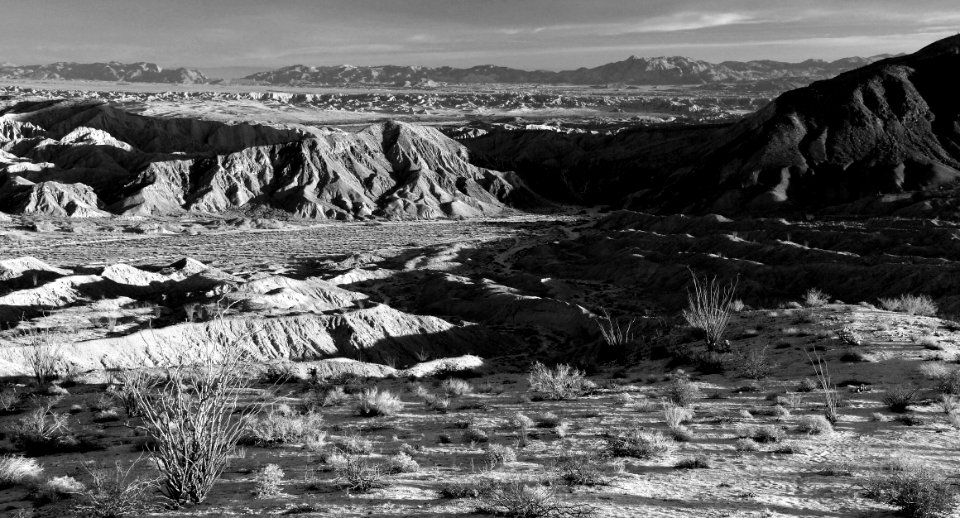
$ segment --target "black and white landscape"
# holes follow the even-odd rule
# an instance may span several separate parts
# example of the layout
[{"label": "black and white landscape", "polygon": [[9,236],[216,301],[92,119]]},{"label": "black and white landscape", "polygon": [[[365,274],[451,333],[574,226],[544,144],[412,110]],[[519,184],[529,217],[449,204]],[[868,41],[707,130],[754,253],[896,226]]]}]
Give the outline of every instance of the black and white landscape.
[{"label": "black and white landscape", "polygon": [[960,364],[960,59],[959,10],[947,1],[815,3],[821,10],[731,2],[723,8],[693,0],[657,5],[627,1],[460,2],[405,0],[388,3],[279,1],[157,5],[137,0],[111,11],[96,2],[0,5],[0,278],[0,514],[7,516],[266,516],[751,517],[960,517]]}]

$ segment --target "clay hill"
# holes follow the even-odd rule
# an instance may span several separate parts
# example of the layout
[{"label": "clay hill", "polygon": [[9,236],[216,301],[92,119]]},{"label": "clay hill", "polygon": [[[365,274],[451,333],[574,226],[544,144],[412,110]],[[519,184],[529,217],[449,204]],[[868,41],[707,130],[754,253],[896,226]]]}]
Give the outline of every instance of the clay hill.
[{"label": "clay hill", "polygon": [[308,218],[351,219],[375,216],[391,218],[465,217],[498,214],[508,209],[506,203],[523,205],[537,200],[516,176],[470,165],[466,148],[434,129],[399,123],[376,124],[356,133],[327,129],[222,123],[188,119],[154,118],[134,115],[100,102],[45,101],[21,102],[0,110],[0,211],[18,214],[87,217],[110,215],[177,215],[185,212],[216,213],[235,209],[272,208]]},{"label": "clay hill", "polygon": [[207,83],[208,79],[200,70],[186,68],[164,69],[154,63],[139,62],[130,64],[115,62],[85,64],[68,62],[58,62],[53,64],[21,66],[5,64],[0,65],[0,79],[65,80],[109,81],[194,84]]},{"label": "clay hill", "polygon": [[491,65],[484,65],[467,68],[405,66],[354,66],[348,65],[315,67],[296,65],[250,75],[243,79],[274,85],[315,85],[336,86],[361,84],[398,86],[437,83],[514,83],[594,85],[599,84],[663,85],[691,85],[730,82],[751,82],[780,79],[802,79],[806,82],[832,77],[840,73],[875,61],[886,56],[846,58],[834,61],[812,60],[795,63],[764,60],[743,62],[729,61],[716,64],[680,56],[645,58],[632,56],[625,60],[595,67],[555,72],[543,70],[529,71]]},{"label": "clay hill", "polygon": [[886,59],[785,94],[761,110],[732,125],[643,128],[606,135],[572,135],[543,131],[493,131],[480,137],[461,140],[473,152],[477,163],[518,171],[533,188],[554,199],[623,205],[666,213],[675,212],[763,213],[823,211],[841,213],[957,214],[959,199],[953,189],[960,174],[960,101],[950,72],[960,66],[960,35],[933,44],[911,55]]}]

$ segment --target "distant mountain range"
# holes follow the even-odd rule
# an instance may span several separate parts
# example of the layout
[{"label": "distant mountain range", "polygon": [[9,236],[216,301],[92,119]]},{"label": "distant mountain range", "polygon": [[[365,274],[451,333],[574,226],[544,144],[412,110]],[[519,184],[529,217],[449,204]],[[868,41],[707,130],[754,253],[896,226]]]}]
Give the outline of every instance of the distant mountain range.
[{"label": "distant mountain range", "polygon": [[117,81],[151,83],[183,83],[187,84],[208,83],[208,78],[197,69],[179,68],[165,70],[156,64],[141,62],[127,64],[116,62],[86,64],[65,62],[58,62],[53,64],[20,66],[8,64],[0,64],[0,79],[68,80]]},{"label": "distant mountain range", "polygon": [[272,85],[301,86],[311,85],[326,86],[358,85],[411,86],[444,83],[570,84],[576,85],[613,84],[644,85],[689,85],[731,82],[752,82],[776,79],[803,79],[807,82],[832,77],[840,73],[869,64],[889,56],[884,55],[866,58],[854,57],[834,61],[812,60],[794,63],[765,60],[744,62],[728,61],[716,64],[684,57],[631,58],[595,67],[555,72],[543,70],[528,71],[491,65],[483,65],[466,68],[406,66],[353,66],[349,65],[314,67],[296,65],[250,75],[245,80]]}]

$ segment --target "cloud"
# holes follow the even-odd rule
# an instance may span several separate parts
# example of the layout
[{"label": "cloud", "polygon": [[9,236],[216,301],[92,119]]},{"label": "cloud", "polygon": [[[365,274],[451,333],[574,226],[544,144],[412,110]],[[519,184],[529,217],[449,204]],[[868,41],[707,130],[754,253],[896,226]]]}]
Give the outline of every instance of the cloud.
[{"label": "cloud", "polygon": [[690,12],[681,12],[670,15],[624,21],[596,23],[561,24],[533,27],[515,27],[501,28],[497,32],[507,35],[535,35],[543,33],[562,33],[566,35],[577,34],[592,34],[598,36],[618,36],[622,35],[690,31],[734,25],[754,23],[760,23],[765,20],[751,14],[732,12],[706,13]]}]

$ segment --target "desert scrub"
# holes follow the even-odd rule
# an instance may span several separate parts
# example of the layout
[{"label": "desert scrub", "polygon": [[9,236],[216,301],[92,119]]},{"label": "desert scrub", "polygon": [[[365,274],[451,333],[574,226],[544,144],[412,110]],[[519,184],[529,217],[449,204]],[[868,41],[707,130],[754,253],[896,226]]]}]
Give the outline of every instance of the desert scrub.
[{"label": "desert scrub", "polygon": [[405,452],[400,452],[388,458],[384,465],[384,471],[389,474],[412,473],[419,471],[420,467],[418,462]]},{"label": "desert scrub", "polygon": [[893,471],[869,478],[864,485],[865,497],[897,507],[903,516],[910,518],[937,518],[946,516],[952,512],[957,499],[956,494],[944,474],[936,472],[928,468],[920,466],[898,466]]},{"label": "desert scrub", "polygon": [[697,456],[690,458],[680,460],[673,466],[677,469],[708,469],[711,467],[706,457],[702,455],[697,455]]},{"label": "desert scrub", "polygon": [[880,304],[886,311],[903,312],[911,315],[934,316],[937,314],[938,308],[935,302],[927,295],[915,295],[906,294],[893,298],[879,299]]},{"label": "desert scrub", "polygon": [[829,303],[830,296],[817,288],[810,288],[804,295],[803,300],[803,304],[808,307],[820,307]]},{"label": "desert scrub", "polygon": [[373,444],[370,440],[362,438],[358,435],[350,435],[342,438],[334,442],[334,447],[338,450],[346,454],[355,455],[367,455],[373,452]]},{"label": "desert scrub", "polygon": [[561,364],[551,369],[537,361],[528,376],[530,390],[539,397],[550,400],[564,400],[576,398],[584,394],[589,388],[589,381],[584,377],[584,373],[566,364]]},{"label": "desert scrub", "polygon": [[519,481],[494,483],[490,488],[479,496],[477,512],[515,518],[546,518],[579,517],[594,516],[589,508],[566,503],[561,500],[554,488],[538,485],[529,485]]},{"label": "desert scrub", "polygon": [[692,273],[692,290],[688,290],[688,308],[683,311],[683,315],[690,326],[701,334],[709,351],[724,352],[729,351],[729,344],[722,339],[728,326],[732,311],[731,307],[737,287],[736,281],[723,285],[716,278],[700,277]]},{"label": "desert scrub", "polygon": [[641,459],[654,459],[664,456],[673,449],[673,443],[659,431],[647,431],[635,426],[626,432],[606,439],[605,453],[611,457],[629,457]]},{"label": "desert scrub", "polygon": [[901,413],[906,412],[909,406],[918,401],[919,388],[917,387],[905,384],[901,384],[890,387],[881,399],[891,412]]},{"label": "desert scrub", "polygon": [[606,309],[602,310],[603,315],[595,319],[604,341],[608,346],[621,348],[630,343],[633,339],[633,329],[636,319],[614,318],[608,313]]},{"label": "desert scrub", "polygon": [[685,374],[680,373],[674,376],[674,377],[664,391],[664,396],[669,401],[675,405],[686,407],[692,404],[695,400],[700,399],[702,395],[699,389],[695,384],[691,382]]},{"label": "desert scrub", "polygon": [[666,404],[663,410],[664,420],[668,427],[668,428],[673,429],[681,428],[684,424],[693,418],[693,410],[680,406],[672,404]]},{"label": "desert scrub", "polygon": [[424,405],[427,409],[441,413],[446,413],[449,409],[451,403],[450,399],[432,394],[426,393],[422,398]]},{"label": "desert scrub", "polygon": [[363,493],[385,486],[383,479],[383,473],[381,466],[368,463],[366,459],[358,456],[346,456],[344,461],[335,467],[335,474],[336,480],[340,488],[349,491],[359,492]]},{"label": "desert scrub", "polygon": [[132,476],[139,462],[139,459],[124,468],[118,461],[112,469],[104,466],[86,467],[89,480],[84,491],[79,495],[77,504],[73,509],[82,516],[101,518],[109,518],[141,516],[156,506],[153,495],[157,487],[157,480]]},{"label": "desert scrub", "polygon": [[449,482],[442,484],[438,491],[441,498],[450,499],[479,498],[484,494],[489,492],[492,488],[492,484],[489,480],[481,479],[480,480],[460,481]]},{"label": "desert scrub", "polygon": [[739,452],[754,452],[759,450],[759,446],[753,439],[746,437],[738,439],[735,443],[735,450]]},{"label": "desert scrub", "polygon": [[4,455],[0,457],[0,488],[4,488],[35,481],[39,478],[43,471],[42,466],[34,459],[25,457],[18,455]]},{"label": "desert scrub", "polygon": [[489,442],[489,435],[485,430],[471,423],[464,431],[461,438],[463,443],[469,444],[478,443],[485,443]]},{"label": "desert scrub", "polygon": [[252,417],[248,426],[249,442],[260,445],[274,445],[311,443],[323,442],[326,432],[321,429],[323,421],[322,416],[318,413],[310,411],[300,414],[295,414],[287,409],[274,409],[259,416]]},{"label": "desert scrub", "polygon": [[70,476],[59,476],[50,479],[39,485],[36,492],[35,501],[41,504],[59,501],[75,497],[83,492],[86,488],[81,482]]},{"label": "desert scrub", "polygon": [[486,455],[487,463],[490,468],[498,467],[506,464],[510,464],[517,461],[517,455],[515,450],[509,446],[498,444],[489,444],[487,448]]},{"label": "desert scrub", "polygon": [[768,377],[777,365],[771,361],[768,353],[769,349],[769,345],[765,345],[760,347],[754,347],[738,353],[736,358],[737,372],[741,377],[759,380]]},{"label": "desert scrub", "polygon": [[473,393],[473,386],[468,382],[464,380],[455,378],[449,378],[441,382],[440,390],[449,397],[459,397]]},{"label": "desert scrub", "polygon": [[30,371],[37,385],[43,385],[58,378],[60,372],[67,369],[63,359],[62,345],[54,340],[50,331],[36,328],[24,332],[23,335],[26,341],[21,353],[23,362]]},{"label": "desert scrub", "polygon": [[364,417],[387,416],[391,416],[396,414],[403,409],[403,404],[399,397],[388,391],[380,391],[377,387],[364,390],[357,395],[356,411],[358,415]]},{"label": "desert scrub", "polygon": [[833,433],[833,427],[826,417],[819,415],[808,415],[800,418],[797,424],[797,431],[801,433],[806,433],[812,435],[821,435]]},{"label": "desert scrub", "polygon": [[588,486],[605,485],[610,481],[607,475],[608,471],[600,453],[591,454],[565,455],[557,459],[554,466],[558,478],[569,485],[580,486]]},{"label": "desert scrub", "polygon": [[281,485],[284,478],[284,473],[278,464],[268,464],[256,472],[254,479],[255,485],[254,494],[256,498],[261,499],[275,497],[282,493]]},{"label": "desert scrub", "polygon": [[84,449],[94,449],[88,444],[82,444],[72,432],[68,424],[68,414],[54,412],[48,403],[39,405],[25,416],[20,418],[9,434],[11,441],[19,449],[31,456],[36,456],[62,452],[80,451]]}]

